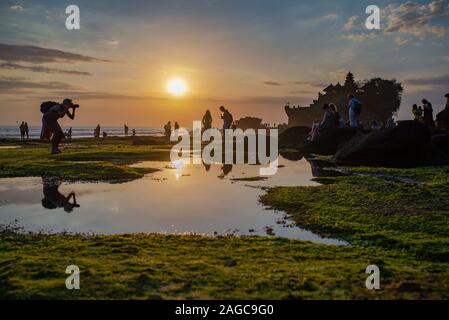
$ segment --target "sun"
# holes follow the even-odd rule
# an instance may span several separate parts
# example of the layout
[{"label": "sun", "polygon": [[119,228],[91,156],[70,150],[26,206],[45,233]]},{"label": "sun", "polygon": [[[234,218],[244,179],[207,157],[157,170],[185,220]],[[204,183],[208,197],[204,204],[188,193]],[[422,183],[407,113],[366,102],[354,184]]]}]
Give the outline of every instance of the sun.
[{"label": "sun", "polygon": [[175,79],[170,79],[167,84],[167,92],[175,96],[181,96],[185,94],[188,90],[187,83],[182,79],[177,78]]}]

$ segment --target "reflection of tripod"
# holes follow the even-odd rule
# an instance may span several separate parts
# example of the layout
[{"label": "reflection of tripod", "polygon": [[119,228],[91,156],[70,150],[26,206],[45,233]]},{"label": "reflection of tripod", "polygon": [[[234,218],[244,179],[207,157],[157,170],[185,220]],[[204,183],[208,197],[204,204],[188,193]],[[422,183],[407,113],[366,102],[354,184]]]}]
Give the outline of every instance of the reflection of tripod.
[{"label": "reflection of tripod", "polygon": [[41,202],[44,208],[49,209],[63,208],[65,212],[70,213],[72,212],[74,208],[78,208],[81,206],[77,202],[75,193],[72,191],[67,197],[60,193],[59,190],[61,183],[60,181],[51,181],[43,178],[43,191],[44,197]]}]

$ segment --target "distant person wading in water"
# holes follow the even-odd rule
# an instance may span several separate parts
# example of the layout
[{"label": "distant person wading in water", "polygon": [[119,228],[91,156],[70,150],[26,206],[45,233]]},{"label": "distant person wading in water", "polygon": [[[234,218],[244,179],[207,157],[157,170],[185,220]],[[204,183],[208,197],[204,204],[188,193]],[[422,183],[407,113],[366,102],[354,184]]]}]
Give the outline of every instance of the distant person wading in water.
[{"label": "distant person wading in water", "polygon": [[20,130],[21,140],[24,140],[25,138],[25,124],[22,120],[22,122],[19,127]]},{"label": "distant person wading in water", "polygon": [[231,113],[223,106],[222,107],[221,105],[220,110],[223,114],[221,118],[223,119],[223,130],[230,129],[233,122],[233,117]]},{"label": "distant person wading in water", "polygon": [[[53,102],[46,102],[41,105],[41,111],[43,114],[42,120],[42,124],[41,139],[49,140],[52,135],[52,154],[56,154],[61,152],[59,149],[59,145],[61,141],[65,136],[63,131],[61,127],[58,122],[59,119],[64,117],[67,115],[72,121],[75,117],[75,110],[80,106],[73,104],[71,99],[65,99],[62,104],[58,104]],[[70,113],[70,109],[72,110]]]},{"label": "distant person wading in water", "polygon": [[29,127],[27,122],[25,122],[24,127],[26,139],[29,139]]}]

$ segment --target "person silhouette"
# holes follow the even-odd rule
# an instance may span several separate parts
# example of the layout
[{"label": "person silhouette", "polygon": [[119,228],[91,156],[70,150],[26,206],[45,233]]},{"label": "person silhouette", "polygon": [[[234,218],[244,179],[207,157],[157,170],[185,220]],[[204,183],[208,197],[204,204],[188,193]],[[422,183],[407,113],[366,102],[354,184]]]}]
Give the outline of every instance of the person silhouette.
[{"label": "person silhouette", "polygon": [[29,127],[27,122],[24,123],[24,128],[26,139],[29,139]]},{"label": "person silhouette", "polygon": [[434,125],[433,113],[433,109],[432,105],[428,100],[424,99],[422,100],[423,106],[423,120],[424,124],[430,127],[433,127]]},{"label": "person silhouette", "polygon": [[43,207],[50,210],[59,208],[63,208],[65,212],[70,213],[72,212],[74,208],[78,208],[81,206],[77,202],[75,193],[73,191],[67,196],[65,196],[59,192],[59,188],[62,182],[49,181],[45,181],[43,178],[43,192],[44,198],[40,201]]},{"label": "person silhouette", "polygon": [[24,140],[25,138],[25,124],[22,120],[22,122],[19,127],[20,130],[21,140]]},{"label": "person silhouette", "polygon": [[223,113],[221,118],[223,119],[223,130],[225,130],[230,129],[233,122],[233,117],[231,113],[223,106],[222,106],[219,108],[222,113]]},{"label": "person silhouette", "polygon": [[203,131],[207,130],[212,128],[212,118],[210,110],[207,110],[204,116],[203,115],[202,124]]}]

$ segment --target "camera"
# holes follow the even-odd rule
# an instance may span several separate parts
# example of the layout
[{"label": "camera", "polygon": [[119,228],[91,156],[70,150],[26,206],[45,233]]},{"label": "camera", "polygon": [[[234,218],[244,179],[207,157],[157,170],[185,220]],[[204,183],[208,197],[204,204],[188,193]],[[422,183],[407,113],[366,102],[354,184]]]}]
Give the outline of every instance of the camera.
[{"label": "camera", "polygon": [[75,110],[76,109],[80,107],[79,104],[76,104],[72,106]]}]

